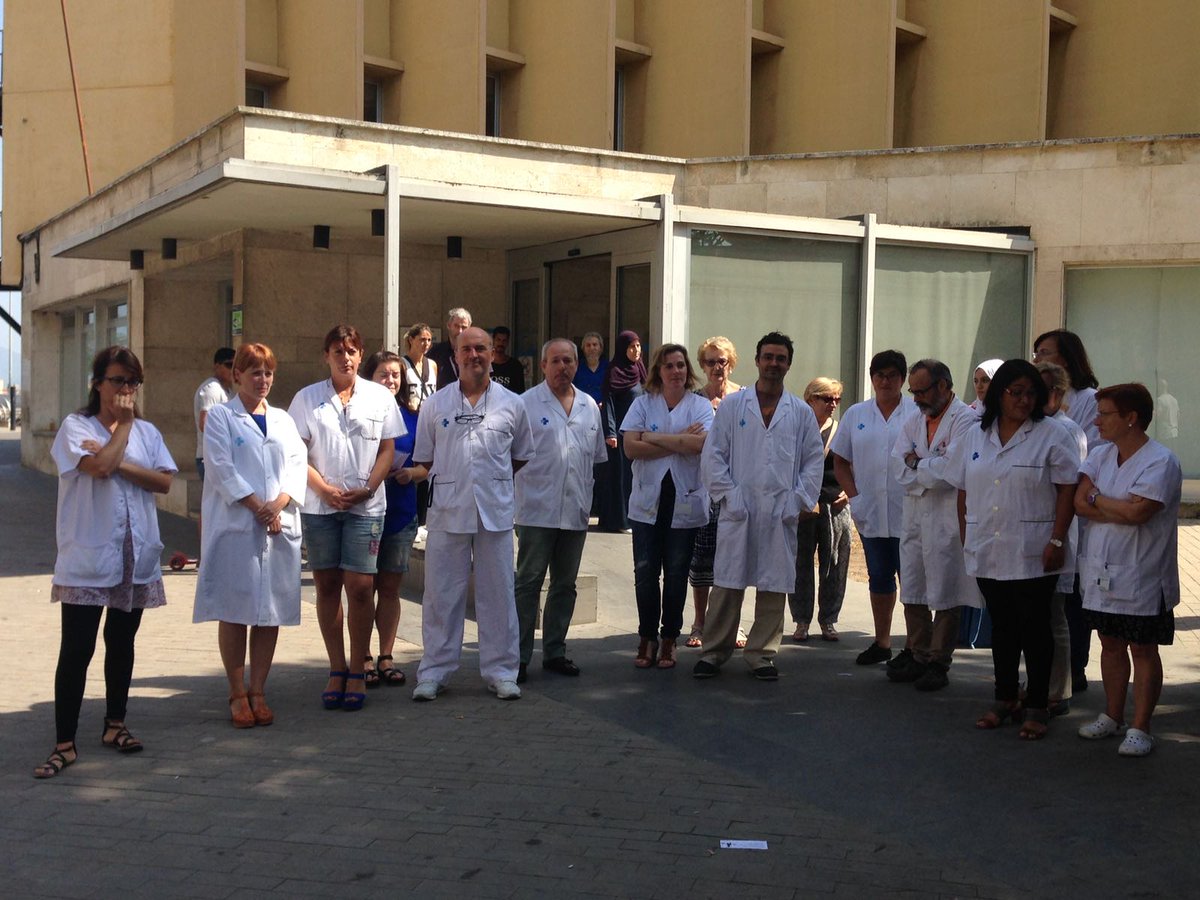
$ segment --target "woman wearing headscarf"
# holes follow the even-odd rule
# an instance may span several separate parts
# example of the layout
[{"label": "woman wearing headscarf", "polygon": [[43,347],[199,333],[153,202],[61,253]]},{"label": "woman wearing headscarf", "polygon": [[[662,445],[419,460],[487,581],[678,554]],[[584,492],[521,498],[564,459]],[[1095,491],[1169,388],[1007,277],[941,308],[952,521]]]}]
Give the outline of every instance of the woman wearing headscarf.
[{"label": "woman wearing headscarf", "polygon": [[631,464],[625,453],[621,425],[635,399],[643,393],[648,372],[642,359],[641,339],[635,332],[626,330],[618,334],[613,357],[608,368],[603,391],[606,435],[612,432],[618,439],[617,447],[610,450],[610,479],[605,492],[607,505],[602,508],[608,515],[600,521],[600,529],[608,531],[629,531],[628,504],[633,482]]},{"label": "woman wearing headscarf", "polygon": [[999,367],[1003,364],[1004,360],[1000,359],[989,359],[980,363],[973,372],[973,385],[976,395],[976,399],[968,405],[977,411],[982,410],[984,398],[991,381]]}]

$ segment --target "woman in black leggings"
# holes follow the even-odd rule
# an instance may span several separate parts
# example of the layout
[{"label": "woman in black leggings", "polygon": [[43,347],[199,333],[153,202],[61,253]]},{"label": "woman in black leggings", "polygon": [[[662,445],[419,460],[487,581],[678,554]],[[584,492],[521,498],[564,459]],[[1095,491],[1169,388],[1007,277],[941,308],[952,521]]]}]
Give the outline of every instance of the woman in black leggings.
[{"label": "woman in black leggings", "polygon": [[167,493],[176,468],[157,429],[138,416],[134,400],[144,377],[139,359],[126,347],[108,347],[95,356],[88,406],[63,420],[51,451],[59,472],[58,547],[51,599],[61,604],[62,633],[55,685],[56,746],[44,764],[33,771],[36,778],[51,778],[77,759],[75,736],[89,666],[104,610],[106,708],[102,744],[123,753],[141,751],[142,745],[124,725],[134,659],[134,642],[144,609],[165,604],[160,565],[161,544],[153,493]]}]

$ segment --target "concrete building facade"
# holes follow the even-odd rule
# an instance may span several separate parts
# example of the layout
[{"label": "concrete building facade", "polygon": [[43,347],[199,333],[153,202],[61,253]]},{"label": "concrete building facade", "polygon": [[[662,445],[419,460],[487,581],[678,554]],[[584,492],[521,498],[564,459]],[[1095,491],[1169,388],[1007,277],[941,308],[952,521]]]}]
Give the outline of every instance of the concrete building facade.
[{"label": "concrete building facade", "polygon": [[[484,325],[510,324],[519,354],[529,357],[547,336],[637,328],[647,344],[727,333],[745,352],[763,331],[780,326],[798,340],[793,389],[819,373],[843,378],[851,395],[866,395],[865,361],[884,346],[947,359],[962,386],[980,358],[1028,355],[1033,334],[1065,324],[1084,335],[1101,381],[1142,380],[1178,411],[1156,434],[1178,450],[1190,477],[1200,476],[1200,395],[1188,370],[1187,337],[1200,332],[1200,136],[1200,98],[1179,86],[1196,82],[1200,12],[1187,0],[1126,4],[1101,0],[849,0],[836,4],[791,0],[225,0],[63,5],[17,0],[6,5],[4,214],[0,281],[23,289],[24,461],[45,468],[58,421],[82,402],[90,354],[112,342],[130,343],[148,367],[142,405],[181,462],[191,459],[190,397],[213,347],[246,339],[266,341],[281,358],[275,401],[321,375],[320,337],[336,321],[354,321],[374,345],[396,346],[401,327],[418,320],[440,327],[449,308],[466,305]],[[187,506],[187,472],[169,504]]]}]

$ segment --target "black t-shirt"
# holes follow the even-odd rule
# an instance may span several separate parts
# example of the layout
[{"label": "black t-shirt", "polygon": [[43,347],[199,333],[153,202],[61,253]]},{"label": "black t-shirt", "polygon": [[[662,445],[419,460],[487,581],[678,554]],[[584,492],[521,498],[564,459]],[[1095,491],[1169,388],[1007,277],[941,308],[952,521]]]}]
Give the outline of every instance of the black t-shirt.
[{"label": "black t-shirt", "polygon": [[491,379],[495,382],[518,394],[522,393],[526,390],[524,369],[520,361],[510,356],[507,361],[503,363],[493,362],[491,372]]}]

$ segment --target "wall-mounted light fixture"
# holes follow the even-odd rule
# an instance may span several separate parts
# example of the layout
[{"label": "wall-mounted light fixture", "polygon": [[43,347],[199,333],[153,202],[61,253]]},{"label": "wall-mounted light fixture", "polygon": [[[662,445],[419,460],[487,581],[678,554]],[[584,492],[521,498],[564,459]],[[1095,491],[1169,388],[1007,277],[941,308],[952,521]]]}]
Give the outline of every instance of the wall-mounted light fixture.
[{"label": "wall-mounted light fixture", "polygon": [[381,237],[385,235],[385,209],[371,209],[371,235],[377,237]]},{"label": "wall-mounted light fixture", "polygon": [[447,236],[447,258],[452,259],[461,259],[463,255],[463,238],[460,236]]},{"label": "wall-mounted light fixture", "polygon": [[130,268],[134,270],[142,270],[144,267],[144,251],[139,249],[130,250]]},{"label": "wall-mounted light fixture", "polygon": [[330,237],[331,227],[327,225],[313,225],[313,231],[312,246],[316,249],[329,249],[330,245]]},{"label": "wall-mounted light fixture", "polygon": [[177,240],[173,238],[164,238],[161,243],[161,255],[164,260],[173,260],[177,258]]}]

